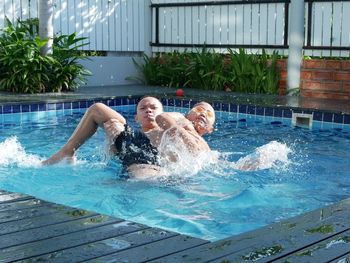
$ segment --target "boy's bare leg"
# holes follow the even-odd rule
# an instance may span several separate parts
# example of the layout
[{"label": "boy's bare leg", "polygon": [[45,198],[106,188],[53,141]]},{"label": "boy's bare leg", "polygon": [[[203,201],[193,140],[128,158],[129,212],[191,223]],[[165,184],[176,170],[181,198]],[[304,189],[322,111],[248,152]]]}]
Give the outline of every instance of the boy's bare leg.
[{"label": "boy's bare leg", "polygon": [[73,133],[65,145],[57,152],[48,159],[42,162],[43,165],[47,165],[56,163],[60,161],[65,158],[72,158],[80,146],[95,133],[98,127],[103,127],[104,123],[112,119],[115,119],[124,125],[126,122],[125,118],[120,114],[109,107],[101,103],[95,103],[88,109],[81,120]]}]

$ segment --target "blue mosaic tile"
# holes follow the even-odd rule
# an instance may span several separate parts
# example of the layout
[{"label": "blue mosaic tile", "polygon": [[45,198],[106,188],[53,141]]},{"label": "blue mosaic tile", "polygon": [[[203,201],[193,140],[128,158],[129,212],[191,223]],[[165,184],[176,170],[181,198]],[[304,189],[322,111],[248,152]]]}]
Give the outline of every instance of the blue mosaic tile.
[{"label": "blue mosaic tile", "polygon": [[188,108],[190,108],[190,101],[188,100],[183,100],[183,107]]},{"label": "blue mosaic tile", "polygon": [[283,109],[279,108],[275,108],[274,111],[274,117],[282,117],[283,115]]},{"label": "blue mosaic tile", "polygon": [[111,107],[115,106],[115,102],[112,98],[111,100],[107,100],[107,106]]},{"label": "blue mosaic tile", "polygon": [[94,104],[94,101],[87,101],[86,105],[87,107],[88,108]]},{"label": "blue mosaic tile", "polygon": [[10,105],[4,105],[3,108],[3,113],[8,114],[8,113],[12,113],[12,106]]},{"label": "blue mosaic tile", "polygon": [[322,121],[323,117],[323,113],[318,111],[314,111],[313,116],[313,120],[320,121]]},{"label": "blue mosaic tile", "polygon": [[20,113],[21,111],[21,106],[19,105],[13,105],[12,108],[12,113]]},{"label": "blue mosaic tile", "polygon": [[63,103],[56,103],[56,110],[62,110],[63,108]]},{"label": "blue mosaic tile", "polygon": [[238,105],[238,112],[241,113],[246,113],[247,111],[247,105]]},{"label": "blue mosaic tile", "polygon": [[64,102],[64,109],[71,109],[71,103],[69,102]]},{"label": "blue mosaic tile", "polygon": [[256,115],[260,115],[263,116],[265,111],[264,107],[258,106],[256,106]]},{"label": "blue mosaic tile", "polygon": [[337,123],[341,123],[342,124],[343,123],[343,119],[344,115],[342,114],[334,114],[334,118],[333,122]]},{"label": "blue mosaic tile", "polygon": [[230,106],[230,112],[238,112],[238,105],[234,104],[230,104],[229,108]]},{"label": "blue mosaic tile", "polygon": [[325,112],[323,115],[323,121],[326,122],[332,122],[333,120],[333,113],[331,113]]},{"label": "blue mosaic tile", "polygon": [[272,108],[267,108],[269,107],[265,108],[265,115],[263,116],[274,116],[274,109]]},{"label": "blue mosaic tile", "polygon": [[221,109],[221,103],[217,102],[213,104],[213,107],[215,111],[220,111]]},{"label": "blue mosaic tile", "polygon": [[255,115],[256,111],[256,106],[252,105],[248,105],[247,109],[247,113],[250,114]]},{"label": "blue mosaic tile", "polygon": [[122,99],[120,98],[116,98],[114,99],[115,101],[115,106],[118,106],[122,105]]},{"label": "blue mosaic tile", "polygon": [[124,98],[126,97],[122,98],[122,105],[128,105],[128,98]]},{"label": "blue mosaic tile", "polygon": [[38,104],[38,107],[39,111],[46,111],[46,104],[42,103],[43,104]]},{"label": "blue mosaic tile", "polygon": [[168,103],[167,106],[175,106],[175,100],[173,99],[168,99]]},{"label": "blue mosaic tile", "polygon": [[72,102],[72,109],[79,109],[79,102]]},{"label": "blue mosaic tile", "polygon": [[22,105],[21,107],[21,111],[24,112],[30,112],[30,105]]},{"label": "blue mosaic tile", "polygon": [[167,106],[167,99],[165,98],[161,98],[160,100],[163,105],[163,106]]},{"label": "blue mosaic tile", "polygon": [[350,124],[350,114],[345,114],[344,117],[344,124]]},{"label": "blue mosaic tile", "polygon": [[227,103],[222,103],[221,110],[224,111],[228,112],[229,110],[229,104]]},{"label": "blue mosaic tile", "polygon": [[283,117],[286,118],[292,118],[292,110],[290,109],[284,109],[283,112]]},{"label": "blue mosaic tile", "polygon": [[39,108],[38,104],[31,104],[30,106],[30,110],[31,112],[35,112],[39,110]]},{"label": "blue mosaic tile", "polygon": [[0,114],[3,114],[3,107],[4,106],[0,105]]},{"label": "blue mosaic tile", "polygon": [[129,105],[136,105],[137,103],[136,104],[136,99],[134,98],[129,98]]},{"label": "blue mosaic tile", "polygon": [[195,100],[190,100],[189,104],[189,108],[191,108],[198,102]]},{"label": "blue mosaic tile", "polygon": [[56,104],[54,103],[51,103],[47,104],[47,110],[56,110]]},{"label": "blue mosaic tile", "polygon": [[182,105],[182,101],[178,99],[176,99],[175,102],[175,106],[177,107],[181,107]]}]

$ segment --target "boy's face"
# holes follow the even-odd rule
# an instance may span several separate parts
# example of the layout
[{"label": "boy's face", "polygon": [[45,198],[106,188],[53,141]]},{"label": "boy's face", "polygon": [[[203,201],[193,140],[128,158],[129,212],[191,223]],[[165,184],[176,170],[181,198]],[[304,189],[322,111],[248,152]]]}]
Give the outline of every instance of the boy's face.
[{"label": "boy's face", "polygon": [[213,131],[213,127],[215,120],[215,112],[211,105],[207,103],[203,102],[200,102],[193,107],[187,116],[187,119],[191,121],[193,123],[194,127],[198,133],[201,136],[205,134],[210,133]]},{"label": "boy's face", "polygon": [[163,111],[163,107],[160,101],[157,99],[153,97],[145,97],[138,103],[137,108],[137,113],[135,117],[135,120],[140,123],[141,127],[144,129],[146,129],[153,125],[154,125],[156,116],[162,113]]}]

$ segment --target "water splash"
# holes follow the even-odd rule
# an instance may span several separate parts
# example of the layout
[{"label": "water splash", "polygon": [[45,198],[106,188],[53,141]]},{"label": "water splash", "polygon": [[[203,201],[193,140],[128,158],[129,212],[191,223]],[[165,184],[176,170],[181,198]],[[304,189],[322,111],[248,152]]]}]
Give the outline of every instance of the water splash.
[{"label": "water splash", "polygon": [[251,154],[239,159],[234,165],[236,169],[251,171],[254,170],[260,170],[272,168],[277,167],[287,167],[290,161],[287,155],[293,151],[285,144],[276,141],[272,141],[259,147]]},{"label": "water splash", "polygon": [[38,156],[30,154],[28,154],[18,140],[16,136],[11,136],[4,141],[0,143],[0,166],[5,167],[40,167],[42,159]]},{"label": "water splash", "polygon": [[167,172],[167,174],[173,176],[190,177],[196,174],[201,170],[206,167],[217,162],[218,160],[218,152],[212,151],[203,151],[194,153],[190,151],[183,141],[180,135],[175,134],[169,134],[169,135],[165,133],[162,137],[161,144],[160,142],[159,150],[162,154],[161,159],[161,165]]}]

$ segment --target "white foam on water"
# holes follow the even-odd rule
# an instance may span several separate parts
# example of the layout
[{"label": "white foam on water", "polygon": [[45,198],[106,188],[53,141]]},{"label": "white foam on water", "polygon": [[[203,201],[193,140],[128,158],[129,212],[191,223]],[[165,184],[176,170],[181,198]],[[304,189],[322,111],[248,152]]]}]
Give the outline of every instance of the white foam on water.
[{"label": "white foam on water", "polygon": [[172,135],[168,136],[164,134],[161,141],[159,148],[162,155],[161,161],[161,165],[167,172],[167,174],[172,176],[175,175],[183,177],[192,176],[196,174],[205,167],[212,164],[217,162],[218,158],[218,153],[214,151],[206,151],[194,153],[189,150],[186,146],[186,144],[182,141],[181,136]]},{"label": "white foam on water", "polygon": [[21,145],[16,136],[11,136],[4,141],[0,143],[0,166],[6,167],[10,166],[27,167],[40,167],[42,159],[38,156],[26,153],[26,152],[23,146]]},{"label": "white foam on water", "polygon": [[259,147],[251,154],[239,159],[234,165],[236,169],[251,171],[254,170],[259,170],[279,167],[286,166],[290,163],[288,156],[292,151],[286,144],[275,141],[271,141],[271,142]]}]

